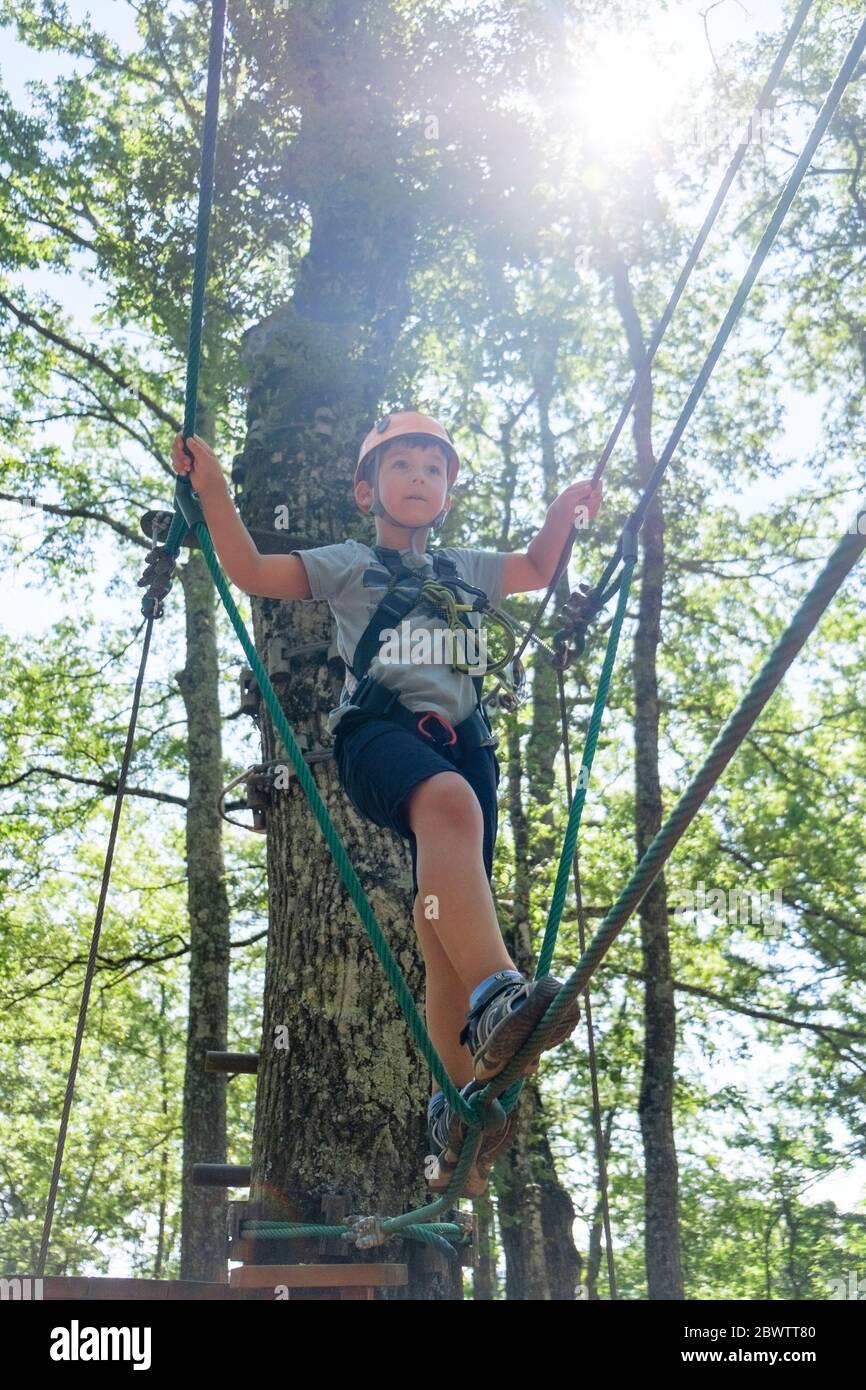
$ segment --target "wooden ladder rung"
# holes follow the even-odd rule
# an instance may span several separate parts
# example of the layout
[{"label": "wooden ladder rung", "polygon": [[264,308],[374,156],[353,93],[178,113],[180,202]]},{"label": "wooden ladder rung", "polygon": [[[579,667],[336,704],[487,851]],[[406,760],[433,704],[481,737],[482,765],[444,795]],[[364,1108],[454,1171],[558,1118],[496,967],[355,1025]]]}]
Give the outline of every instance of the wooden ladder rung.
[{"label": "wooden ladder rung", "polygon": [[192,1177],[193,1185],[200,1187],[249,1187],[251,1183],[251,1166],[241,1165],[197,1163],[193,1165]]},{"label": "wooden ladder rung", "polygon": [[235,1074],[257,1074],[259,1059],[259,1053],[248,1053],[213,1051],[206,1051],[205,1068],[206,1072],[213,1072]]}]

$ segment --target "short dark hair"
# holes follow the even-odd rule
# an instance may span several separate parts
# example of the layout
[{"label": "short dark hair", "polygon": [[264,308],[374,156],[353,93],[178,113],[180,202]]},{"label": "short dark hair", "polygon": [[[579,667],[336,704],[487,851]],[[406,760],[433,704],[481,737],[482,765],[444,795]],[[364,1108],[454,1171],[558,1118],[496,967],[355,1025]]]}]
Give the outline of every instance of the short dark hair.
[{"label": "short dark hair", "polygon": [[365,481],[370,482],[374,469],[378,464],[387,449],[398,444],[416,447],[433,447],[438,448],[443,457],[446,467],[446,478],[450,460],[445,448],[440,442],[429,435],[417,433],[386,441],[375,448],[366,460],[360,476]]}]

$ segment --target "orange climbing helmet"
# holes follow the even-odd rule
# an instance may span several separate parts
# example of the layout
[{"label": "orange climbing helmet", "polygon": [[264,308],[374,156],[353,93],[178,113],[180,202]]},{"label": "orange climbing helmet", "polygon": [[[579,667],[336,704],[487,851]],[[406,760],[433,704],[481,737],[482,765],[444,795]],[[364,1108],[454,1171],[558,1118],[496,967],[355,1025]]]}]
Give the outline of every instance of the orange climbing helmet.
[{"label": "orange climbing helmet", "polygon": [[459,470],[459,457],[453,445],[450,432],[435,419],[415,411],[403,411],[390,414],[379,421],[364,439],[360,449],[354,477],[355,485],[362,478],[364,467],[373,451],[381,445],[409,435],[422,434],[427,436],[434,442],[441,445],[448,459],[448,489],[452,487]]}]

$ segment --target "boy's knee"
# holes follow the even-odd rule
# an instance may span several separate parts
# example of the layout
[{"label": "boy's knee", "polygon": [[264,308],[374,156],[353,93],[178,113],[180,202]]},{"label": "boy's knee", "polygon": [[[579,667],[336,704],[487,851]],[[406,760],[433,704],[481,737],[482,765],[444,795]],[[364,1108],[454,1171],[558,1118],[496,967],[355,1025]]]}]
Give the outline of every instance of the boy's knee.
[{"label": "boy's knee", "polygon": [[425,779],[414,787],[406,799],[406,817],[414,834],[423,829],[425,824],[433,822],[466,832],[483,828],[483,817],[478,799],[472,787],[463,776],[455,772],[442,772]]}]

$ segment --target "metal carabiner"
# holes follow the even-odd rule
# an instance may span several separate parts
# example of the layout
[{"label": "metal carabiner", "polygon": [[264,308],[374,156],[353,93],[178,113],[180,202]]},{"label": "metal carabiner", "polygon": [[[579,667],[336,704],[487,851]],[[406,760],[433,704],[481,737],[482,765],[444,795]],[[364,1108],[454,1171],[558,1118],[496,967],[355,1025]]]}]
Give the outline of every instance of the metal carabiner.
[{"label": "metal carabiner", "polygon": [[429,710],[422,715],[417,722],[418,731],[424,736],[429,738],[435,743],[442,743],[424,728],[426,721],[432,717],[436,719],[450,734],[450,738],[441,746],[454,746],[458,741],[456,730],[449,720],[434,710]]}]

